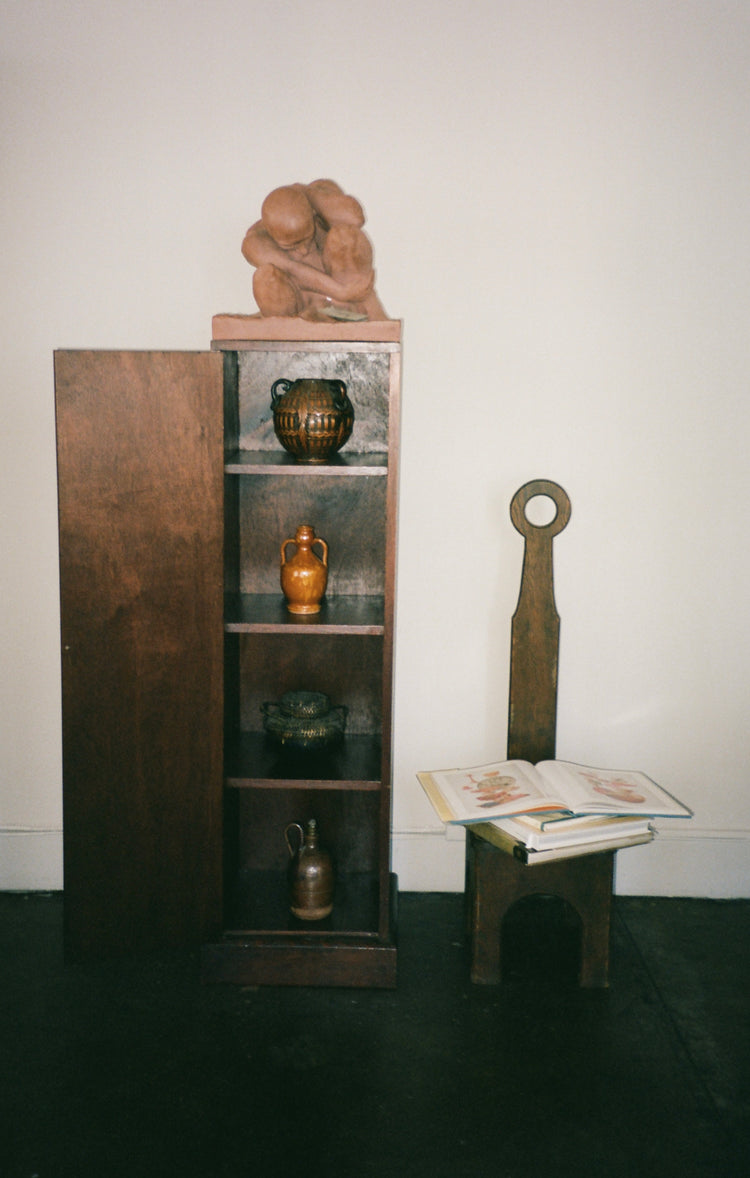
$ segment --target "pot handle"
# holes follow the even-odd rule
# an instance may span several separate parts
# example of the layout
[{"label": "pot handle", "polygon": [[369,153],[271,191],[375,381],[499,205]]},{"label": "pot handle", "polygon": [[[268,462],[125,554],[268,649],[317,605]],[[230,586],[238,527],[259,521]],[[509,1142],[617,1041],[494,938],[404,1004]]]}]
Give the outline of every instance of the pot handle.
[{"label": "pot handle", "polygon": [[336,379],[329,382],[333,390],[333,399],[335,408],[339,411],[342,411],[348,407],[347,387],[345,383],[341,380]]},{"label": "pot handle", "polygon": [[[273,383],[271,391],[271,402],[272,408],[276,408],[277,403],[284,394],[288,392],[291,387],[292,382],[285,378],[279,378]],[[282,386],[281,392],[276,391]]]},{"label": "pot handle", "polygon": [[[285,840],[289,853],[291,859],[301,850],[304,843],[304,832],[302,827],[299,823],[293,822],[285,828]],[[296,851],[293,847],[288,833],[293,829],[297,831],[299,835],[299,842]]]}]

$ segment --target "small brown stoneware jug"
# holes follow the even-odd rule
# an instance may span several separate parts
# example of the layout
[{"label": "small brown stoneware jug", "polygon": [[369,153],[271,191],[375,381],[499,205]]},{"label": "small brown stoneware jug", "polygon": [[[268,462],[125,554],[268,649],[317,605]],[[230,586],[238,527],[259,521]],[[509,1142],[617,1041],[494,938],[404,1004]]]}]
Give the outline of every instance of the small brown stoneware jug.
[{"label": "small brown stoneware jug", "polygon": [[[311,614],[320,611],[320,603],[326,589],[328,573],[328,544],[316,535],[311,525],[300,525],[296,531],[295,537],[286,539],[281,546],[281,562],[280,577],[282,590],[287,600],[287,607],[290,612],[300,614]],[[290,543],[296,545],[296,552],[287,560],[287,547]],[[322,549],[322,559],[313,549],[317,544]]]},{"label": "small brown stoneware jug", "polygon": [[[290,907],[293,915],[303,920],[321,920],[332,912],[334,879],[331,856],[319,847],[316,819],[310,818],[304,831],[300,823],[290,823],[285,829],[285,837],[291,861],[289,868]],[[297,831],[296,850],[290,835],[291,831]]]}]

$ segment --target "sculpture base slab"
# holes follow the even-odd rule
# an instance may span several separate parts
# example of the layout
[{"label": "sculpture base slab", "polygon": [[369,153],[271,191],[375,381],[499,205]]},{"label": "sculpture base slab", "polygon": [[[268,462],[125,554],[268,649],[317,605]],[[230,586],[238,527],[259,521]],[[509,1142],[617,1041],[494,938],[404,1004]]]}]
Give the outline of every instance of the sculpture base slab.
[{"label": "sculpture base slab", "polygon": [[301,341],[338,341],[399,342],[401,338],[401,320],[358,321],[324,320],[309,320],[301,318],[269,317],[226,313],[214,316],[212,320],[212,339],[217,342],[256,340]]}]

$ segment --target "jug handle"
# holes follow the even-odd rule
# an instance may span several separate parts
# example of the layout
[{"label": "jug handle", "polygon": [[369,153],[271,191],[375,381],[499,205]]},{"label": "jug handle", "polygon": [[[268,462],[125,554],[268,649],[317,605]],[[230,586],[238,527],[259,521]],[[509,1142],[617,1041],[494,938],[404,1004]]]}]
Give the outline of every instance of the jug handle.
[{"label": "jug handle", "polygon": [[[291,382],[285,378],[279,378],[273,383],[271,391],[271,400],[272,408],[276,407],[277,402],[284,394],[288,392],[291,387]],[[281,385],[283,387],[281,392],[277,392],[277,390]]]},{"label": "jug handle", "polygon": [[[285,839],[290,857],[293,858],[301,849],[304,843],[304,831],[302,827],[299,823],[293,822],[288,825],[285,830]],[[294,850],[288,833],[293,829],[297,830],[299,835],[299,845]]]},{"label": "jug handle", "polygon": [[[326,541],[316,536],[310,547],[313,552],[316,544],[319,544],[323,550],[322,562],[324,566],[328,567],[328,545]],[[287,562],[286,549],[288,544],[297,542],[293,537],[288,537],[282,544],[280,548],[281,562],[282,565]]]},{"label": "jug handle", "polygon": [[334,405],[337,410],[342,411],[347,408],[347,388],[345,383],[341,380],[333,380],[329,383],[334,386],[333,397]]}]

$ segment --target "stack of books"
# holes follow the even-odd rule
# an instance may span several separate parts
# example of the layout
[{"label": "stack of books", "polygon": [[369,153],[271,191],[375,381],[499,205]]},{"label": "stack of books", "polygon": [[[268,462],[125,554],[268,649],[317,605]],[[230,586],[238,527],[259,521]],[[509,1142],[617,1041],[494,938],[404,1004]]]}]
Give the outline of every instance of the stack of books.
[{"label": "stack of books", "polygon": [[654,837],[653,820],[659,817],[691,818],[691,811],[642,772],[602,769],[561,761],[544,761],[535,766],[526,761],[512,760],[463,769],[421,772],[416,775],[442,821],[471,827],[473,832],[530,866],[553,860],[614,850],[650,842]]}]

